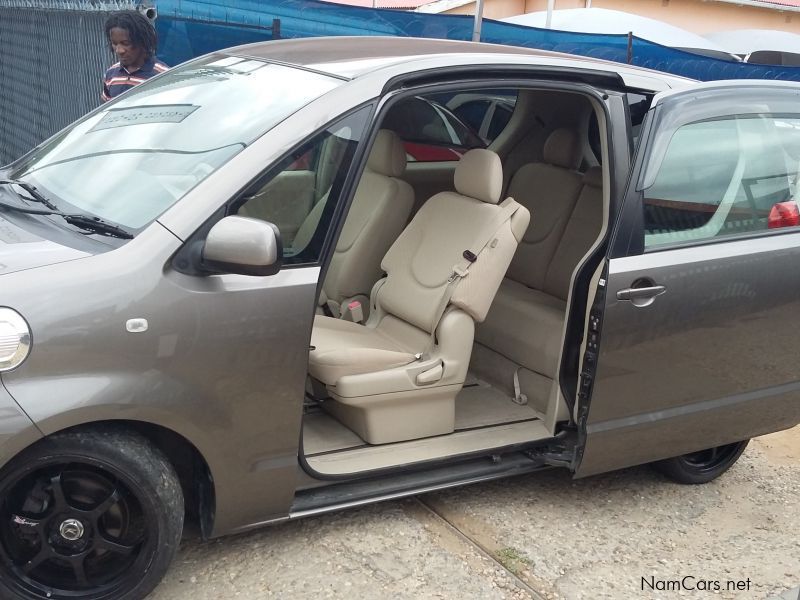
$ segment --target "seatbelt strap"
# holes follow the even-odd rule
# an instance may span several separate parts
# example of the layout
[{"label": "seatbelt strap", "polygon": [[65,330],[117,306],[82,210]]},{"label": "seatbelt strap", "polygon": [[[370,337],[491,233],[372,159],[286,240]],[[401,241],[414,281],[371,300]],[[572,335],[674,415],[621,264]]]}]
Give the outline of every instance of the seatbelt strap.
[{"label": "seatbelt strap", "polygon": [[511,399],[516,403],[520,405],[527,405],[528,399],[526,395],[522,393],[519,381],[519,372],[522,367],[518,367],[514,372],[513,376],[514,398]]},{"label": "seatbelt strap", "polygon": [[435,346],[435,335],[436,329],[447,307],[459,281],[468,275],[470,266],[476,261],[483,250],[494,238],[501,225],[511,218],[521,206],[510,197],[498,205],[500,209],[493,219],[483,229],[471,248],[464,251],[458,263],[454,265],[446,287],[434,314],[428,347],[422,357],[426,358]]},{"label": "seatbelt strap", "polygon": [[322,310],[325,316],[333,318],[339,318],[341,317],[339,304],[336,301],[329,299],[323,288],[319,296],[318,305]]},{"label": "seatbelt strap", "polygon": [[335,315],[331,308],[329,299],[324,289],[320,293],[318,301],[318,305],[322,310],[324,315],[329,317],[336,318],[339,316]]},{"label": "seatbelt strap", "polygon": [[453,273],[460,279],[467,275],[459,275],[459,272],[468,272],[469,267],[473,264],[484,249],[495,237],[497,232],[502,224],[509,220],[520,207],[518,203],[509,197],[498,205],[499,210],[491,221],[487,223],[471,248],[463,252],[460,262],[454,266]]}]

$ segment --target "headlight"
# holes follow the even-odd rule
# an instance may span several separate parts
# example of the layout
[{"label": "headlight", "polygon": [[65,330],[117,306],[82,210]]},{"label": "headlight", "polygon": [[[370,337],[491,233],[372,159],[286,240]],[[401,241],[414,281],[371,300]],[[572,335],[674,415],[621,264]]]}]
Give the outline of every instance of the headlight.
[{"label": "headlight", "polygon": [[21,364],[29,354],[31,343],[30,328],[20,314],[10,308],[0,307],[0,372],[11,370]]}]

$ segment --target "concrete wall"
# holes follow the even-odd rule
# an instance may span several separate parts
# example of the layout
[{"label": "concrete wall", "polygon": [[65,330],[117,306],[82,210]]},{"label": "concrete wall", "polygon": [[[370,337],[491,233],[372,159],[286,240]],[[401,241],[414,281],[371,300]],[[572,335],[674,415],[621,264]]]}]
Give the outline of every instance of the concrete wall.
[{"label": "concrete wall", "polygon": [[[659,20],[701,34],[716,31],[736,29],[774,29],[800,34],[800,12],[786,11],[757,7],[743,6],[723,2],[699,0],[591,0],[591,6],[595,8],[604,8],[624,11]],[[484,16],[493,20],[530,12],[542,11],[547,9],[547,0],[484,0]],[[586,0],[555,0],[555,9],[585,8]],[[474,14],[475,4],[471,3],[445,12],[449,14]]]}]

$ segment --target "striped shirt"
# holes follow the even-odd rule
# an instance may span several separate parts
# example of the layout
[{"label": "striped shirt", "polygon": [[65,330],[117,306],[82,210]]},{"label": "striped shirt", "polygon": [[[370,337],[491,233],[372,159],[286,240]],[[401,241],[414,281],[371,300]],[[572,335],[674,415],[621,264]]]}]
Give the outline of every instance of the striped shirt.
[{"label": "striped shirt", "polygon": [[110,67],[106,72],[103,83],[103,89],[101,97],[104,102],[109,100],[117,96],[127,90],[131,87],[137,85],[154,76],[168,70],[167,65],[152,56],[137,70],[130,72],[118,62]]}]

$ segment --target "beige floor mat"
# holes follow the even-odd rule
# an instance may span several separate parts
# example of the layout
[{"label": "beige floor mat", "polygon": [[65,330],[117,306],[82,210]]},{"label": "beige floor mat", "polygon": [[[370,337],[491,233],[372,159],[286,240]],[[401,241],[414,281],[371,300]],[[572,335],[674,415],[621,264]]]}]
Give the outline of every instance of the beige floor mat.
[{"label": "beige floor mat", "polygon": [[324,412],[305,414],[303,422],[303,449],[306,455],[310,455],[366,445],[359,436]]},{"label": "beige floor mat", "polygon": [[470,385],[464,387],[456,398],[456,430],[468,429],[537,418],[537,413],[528,405],[519,405],[513,402],[510,397],[502,393],[486,383],[473,378]]},{"label": "beige floor mat", "polygon": [[386,468],[445,458],[536,441],[549,438],[550,434],[540,420],[531,420],[522,422],[457,432],[452,434],[423,439],[376,446],[369,446],[314,456],[307,456],[308,463],[317,472],[330,475],[340,475]]}]

